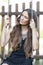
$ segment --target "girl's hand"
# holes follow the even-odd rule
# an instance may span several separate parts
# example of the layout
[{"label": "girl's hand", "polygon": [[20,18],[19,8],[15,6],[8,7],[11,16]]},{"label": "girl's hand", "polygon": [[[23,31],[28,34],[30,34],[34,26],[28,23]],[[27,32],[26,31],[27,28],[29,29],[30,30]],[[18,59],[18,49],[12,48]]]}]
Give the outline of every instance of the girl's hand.
[{"label": "girl's hand", "polygon": [[31,19],[30,24],[30,26],[32,30],[35,29],[35,23],[33,19]]}]

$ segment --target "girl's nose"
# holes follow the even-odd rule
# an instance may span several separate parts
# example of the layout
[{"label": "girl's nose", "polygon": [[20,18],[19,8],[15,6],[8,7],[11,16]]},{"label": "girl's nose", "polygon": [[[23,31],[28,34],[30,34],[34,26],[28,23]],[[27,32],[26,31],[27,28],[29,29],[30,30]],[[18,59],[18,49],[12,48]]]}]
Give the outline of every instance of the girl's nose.
[{"label": "girl's nose", "polygon": [[24,18],[24,16],[21,16],[22,21]]}]

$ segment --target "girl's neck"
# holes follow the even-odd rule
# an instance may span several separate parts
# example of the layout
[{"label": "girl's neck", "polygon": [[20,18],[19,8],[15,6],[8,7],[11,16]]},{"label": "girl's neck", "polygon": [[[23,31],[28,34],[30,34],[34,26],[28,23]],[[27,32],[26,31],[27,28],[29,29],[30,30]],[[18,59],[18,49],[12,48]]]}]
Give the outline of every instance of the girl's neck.
[{"label": "girl's neck", "polygon": [[28,26],[21,26],[22,33],[23,32],[28,31]]}]

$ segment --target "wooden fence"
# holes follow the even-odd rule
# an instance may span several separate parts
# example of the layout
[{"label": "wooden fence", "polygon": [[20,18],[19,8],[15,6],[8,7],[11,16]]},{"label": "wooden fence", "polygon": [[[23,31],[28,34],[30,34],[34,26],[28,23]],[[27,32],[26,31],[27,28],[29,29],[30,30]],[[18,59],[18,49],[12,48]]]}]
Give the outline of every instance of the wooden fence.
[{"label": "wooden fence", "polygon": [[[14,15],[17,17],[18,14],[21,14],[21,12],[18,11],[18,6],[19,4],[15,4],[15,7],[16,9],[15,9],[15,12],[11,12],[11,5],[9,5],[9,9],[8,10],[9,10],[9,14],[8,14],[8,12],[5,12],[5,7],[4,6],[2,6],[2,12],[0,14],[2,16],[2,29],[4,24],[4,16],[8,14],[9,15],[9,20],[11,22],[11,16]],[[40,7],[39,7],[39,2],[36,3],[36,5],[37,7],[36,7],[36,12],[37,12],[38,19],[40,14],[43,14],[43,12],[41,12],[39,10]],[[25,9],[25,3],[22,3],[22,10],[24,10]],[[32,2],[29,3],[30,4],[30,8],[32,8]],[[37,23],[39,23],[38,21]],[[38,25],[37,25],[38,26]],[[38,28],[38,27],[37,28]]]},{"label": "wooden fence", "polygon": [[[18,11],[18,4],[15,5],[15,8],[17,8],[15,9],[15,12],[11,12],[11,5],[9,5],[9,21],[11,23],[11,17],[12,15],[15,15],[16,17],[20,14],[22,13]],[[38,2],[36,3],[36,12],[37,12],[37,18],[38,18],[37,27],[39,33],[39,17],[40,15],[43,15],[43,12],[40,12],[39,9],[40,8],[39,6],[40,6],[40,2]],[[2,16],[2,29],[3,29],[3,25],[4,25],[4,17],[5,17],[5,15],[7,15],[8,14],[8,12],[5,12],[5,7],[4,6],[2,6],[2,12],[0,12],[1,17]],[[37,50],[36,55],[33,57],[37,59],[43,58],[43,56],[39,56],[39,50]],[[25,9],[25,3],[22,3],[22,10],[24,10]],[[29,3],[30,4],[30,8],[32,8],[32,2]],[[0,57],[4,58],[2,56],[3,56],[3,51],[2,54],[0,54]],[[3,50],[4,51],[4,50]]]}]

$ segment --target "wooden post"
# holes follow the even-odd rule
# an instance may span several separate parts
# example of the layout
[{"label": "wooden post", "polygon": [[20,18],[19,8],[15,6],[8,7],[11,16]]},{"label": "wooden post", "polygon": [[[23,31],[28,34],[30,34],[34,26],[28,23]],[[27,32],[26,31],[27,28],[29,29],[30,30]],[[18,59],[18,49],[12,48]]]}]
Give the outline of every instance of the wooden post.
[{"label": "wooden post", "polygon": [[[2,8],[2,29],[3,31],[4,22],[5,18],[4,20],[4,13],[5,9],[3,5]],[[4,47],[0,49],[2,49],[2,59],[4,56]]]},{"label": "wooden post", "polygon": [[40,16],[39,12],[40,4],[39,2],[36,3],[37,7],[36,9],[37,11],[37,19],[38,17],[37,25],[38,33],[39,31],[39,14]]},{"label": "wooden post", "polygon": [[15,12],[18,12],[18,4],[16,2],[15,8]]},{"label": "wooden post", "polygon": [[[36,3],[37,7],[37,24],[38,34],[39,32],[39,7],[40,9],[39,4],[40,6],[39,2]],[[36,50],[36,55],[39,55],[39,47],[37,51]],[[39,45],[38,44],[38,46],[39,46]]]},{"label": "wooden post", "polygon": [[15,8],[16,16],[15,17],[16,19],[15,20],[16,22],[14,23],[19,23],[17,22],[18,10],[18,4],[16,2]]},{"label": "wooden post", "polygon": [[30,7],[32,10],[32,2],[30,2]]},{"label": "wooden post", "polygon": [[25,3],[23,3],[22,6],[22,10],[26,9],[25,8]]},{"label": "wooden post", "polygon": [[8,13],[9,17],[10,26],[11,28],[11,5],[9,5],[9,15]]},{"label": "wooden post", "polygon": [[4,22],[4,11],[5,9],[3,5],[2,8],[2,28],[3,30]]}]

